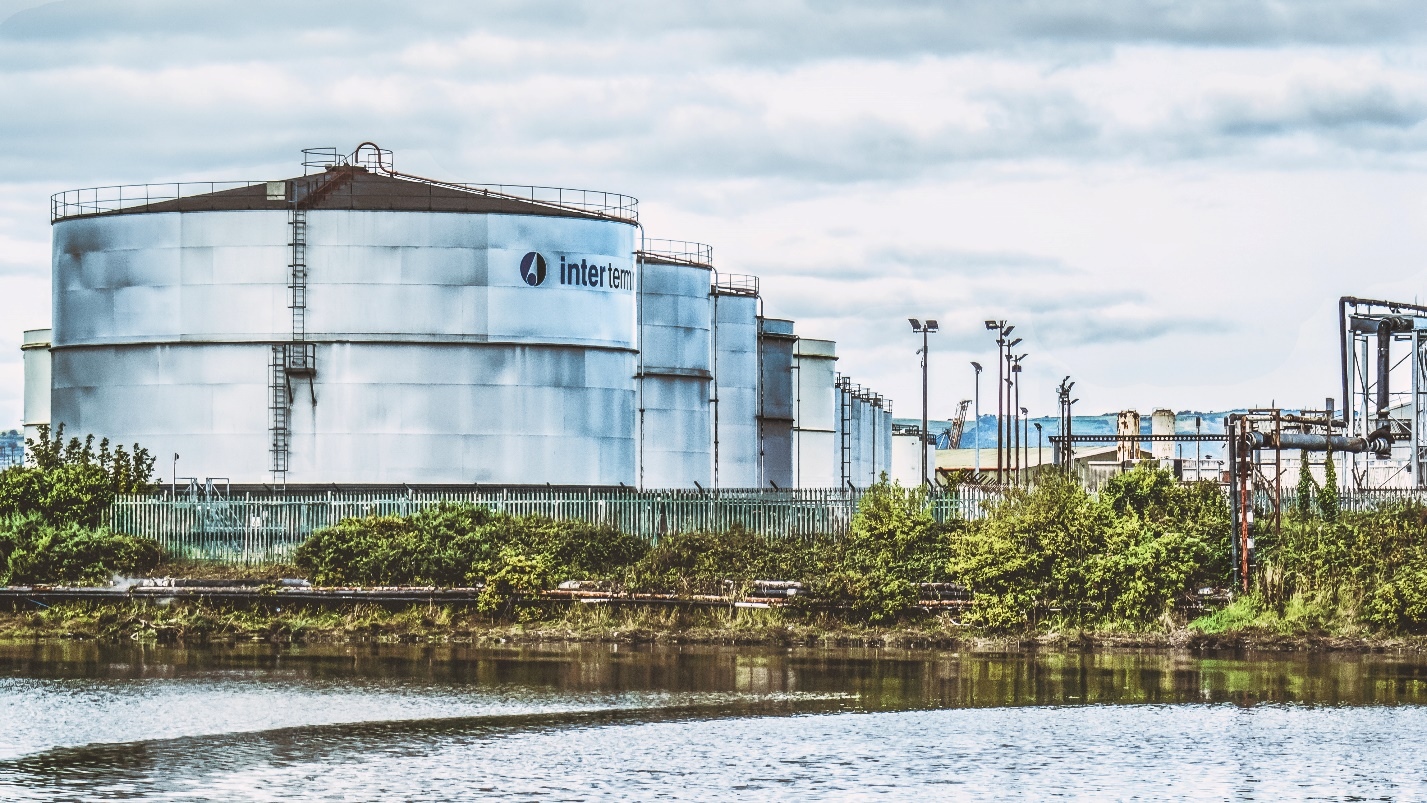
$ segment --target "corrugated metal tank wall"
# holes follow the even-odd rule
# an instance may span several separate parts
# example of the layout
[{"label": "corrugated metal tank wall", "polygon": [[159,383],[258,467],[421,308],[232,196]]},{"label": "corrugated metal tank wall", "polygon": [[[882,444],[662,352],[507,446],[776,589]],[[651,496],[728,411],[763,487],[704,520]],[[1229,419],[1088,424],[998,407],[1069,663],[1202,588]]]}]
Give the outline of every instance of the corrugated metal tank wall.
[{"label": "corrugated metal tank wall", "polygon": [[683,488],[712,485],[712,441],[710,397],[711,367],[711,340],[710,267],[649,253],[648,248],[639,256],[641,353],[639,384],[639,483],[645,488]]},{"label": "corrugated metal tank wall", "polygon": [[[294,389],[290,482],[631,484],[635,483],[635,295],[633,286],[595,288],[562,284],[556,274],[561,257],[633,272],[633,226],[623,222],[559,216],[315,209],[308,213],[308,342],[316,343],[318,372],[311,388],[302,380]],[[286,211],[232,211],[137,213],[63,219],[54,224],[54,419],[75,432],[98,432],[121,442],[139,441],[157,455],[181,454],[180,474],[229,477],[236,482],[266,482],[269,475],[269,344],[289,338],[288,266],[291,250]],[[543,254],[551,274],[537,287],[522,280],[520,262],[527,253]]]},{"label": "corrugated metal tank wall", "polygon": [[721,277],[720,284],[715,286],[711,295],[714,323],[713,343],[714,347],[714,426],[715,486],[723,488],[750,488],[759,486],[758,387],[758,298],[755,290],[750,293],[742,288],[748,286],[731,281],[737,277]]},{"label": "corrugated metal tank wall", "polygon": [[758,420],[761,467],[761,487],[791,488],[794,483],[793,447],[793,351],[797,339],[793,333],[794,323],[790,320],[759,318],[759,343],[760,405]]},{"label": "corrugated metal tank wall", "polygon": [[799,338],[794,345],[794,420],[795,486],[802,488],[834,488],[840,485],[839,459],[835,436],[837,431],[837,398],[834,390],[836,358],[835,343],[831,341]]}]

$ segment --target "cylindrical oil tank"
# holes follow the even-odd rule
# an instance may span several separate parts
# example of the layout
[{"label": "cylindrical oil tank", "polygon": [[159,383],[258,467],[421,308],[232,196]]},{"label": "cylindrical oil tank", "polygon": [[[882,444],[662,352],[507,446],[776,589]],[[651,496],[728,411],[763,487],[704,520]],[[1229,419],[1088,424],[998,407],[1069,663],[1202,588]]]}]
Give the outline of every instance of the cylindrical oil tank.
[{"label": "cylindrical oil tank", "polygon": [[794,321],[759,317],[759,406],[758,421],[761,476],[760,487],[788,489],[794,485],[793,444],[794,409],[793,398],[793,355],[795,342]]},{"label": "cylindrical oil tank", "polygon": [[644,488],[677,488],[712,486],[712,442],[710,397],[711,369],[711,248],[705,245],[678,241],[645,239],[638,254],[640,351],[638,377],[638,447],[639,485]]},{"label": "cylindrical oil tank", "polygon": [[[879,413],[878,441],[877,448],[880,454],[878,465],[882,467],[879,471],[886,470],[890,473],[892,462],[892,448],[893,416],[891,406],[891,400],[884,398]],[[928,457],[928,477],[935,477],[935,444],[929,444]]]},{"label": "cylindrical oil tank", "polygon": [[[1152,412],[1151,423],[1151,434],[1155,436],[1172,436],[1176,434],[1176,415],[1174,411],[1169,409],[1157,409]],[[1153,441],[1152,446],[1152,453],[1156,459],[1168,460],[1176,457],[1175,451],[1176,444],[1172,441]]]},{"label": "cylindrical oil tank", "polygon": [[130,189],[124,194],[80,191],[56,195],[53,234],[53,419],[72,431],[143,444],[165,464],[174,453],[180,476],[222,476],[235,482],[348,483],[468,483],[610,485],[635,483],[636,278],[633,259],[636,224],[633,200],[620,196],[452,185],[337,164],[313,176],[196,191],[192,187]]},{"label": "cylindrical oil tank", "polygon": [[720,275],[712,289],[713,347],[714,358],[712,403],[713,419],[714,482],[718,488],[756,488],[760,482],[758,417],[759,407],[758,325],[758,291],[756,278],[742,275]]},{"label": "cylindrical oil tank", "polygon": [[24,377],[23,414],[23,437],[27,440],[39,440],[39,427],[50,425],[51,396],[51,331],[47,329],[24,331],[21,345]]},{"label": "cylindrical oil tank", "polygon": [[837,426],[837,395],[834,387],[836,371],[836,351],[834,341],[800,338],[794,343],[793,384],[795,486],[801,488],[837,488],[841,483],[836,440]]}]

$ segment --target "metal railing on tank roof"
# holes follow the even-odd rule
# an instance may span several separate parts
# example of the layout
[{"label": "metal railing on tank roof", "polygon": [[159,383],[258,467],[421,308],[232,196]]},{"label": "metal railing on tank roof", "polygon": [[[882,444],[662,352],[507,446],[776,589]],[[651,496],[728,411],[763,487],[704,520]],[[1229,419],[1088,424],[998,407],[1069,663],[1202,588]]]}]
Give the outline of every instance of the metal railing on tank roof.
[{"label": "metal railing on tank roof", "polygon": [[[168,211],[187,211],[185,202],[220,192],[259,186],[282,185],[283,198],[265,194],[263,199],[287,203],[287,182],[230,181],[226,182],[188,182],[108,186],[69,190],[54,194],[51,198],[53,222],[66,218],[119,213],[161,203],[172,204]],[[563,209],[623,222],[638,224],[638,200],[631,196],[603,191],[530,185],[490,184],[470,184],[443,182],[398,174],[392,176],[407,182],[408,186],[425,186],[433,196],[433,207],[439,205],[439,199],[434,199],[436,188],[461,191],[492,198],[512,199],[555,209]],[[342,195],[337,193],[326,206],[341,209]],[[410,192],[392,194],[409,199]],[[206,205],[195,202],[191,208],[196,210]],[[363,203],[375,196],[364,193]]]},{"label": "metal railing on tank roof", "polygon": [[687,264],[708,267],[712,267],[712,247],[706,244],[688,241],[654,238],[644,238],[638,254],[666,259]]},{"label": "metal railing on tank roof", "polygon": [[719,274],[713,284],[713,289],[717,294],[752,296],[759,296],[759,280],[757,276],[741,274]]},{"label": "metal railing on tank roof", "polygon": [[638,199],[624,194],[603,191],[527,185],[491,184],[457,184],[440,182],[437,186],[448,186],[488,195],[505,197],[550,206],[574,210],[612,219],[632,223],[638,223]]},{"label": "metal railing on tank roof", "polygon": [[260,181],[227,181],[223,182],[187,182],[105,186],[68,190],[51,195],[51,222],[64,218],[122,212],[130,209],[166,202],[179,202],[180,208],[183,200],[215,193],[268,184]]}]

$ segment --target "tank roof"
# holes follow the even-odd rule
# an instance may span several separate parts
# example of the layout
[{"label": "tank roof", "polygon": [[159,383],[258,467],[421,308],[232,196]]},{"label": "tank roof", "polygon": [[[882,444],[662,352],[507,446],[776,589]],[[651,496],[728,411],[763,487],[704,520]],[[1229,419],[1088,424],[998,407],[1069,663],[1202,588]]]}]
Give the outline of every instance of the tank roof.
[{"label": "tank roof", "polygon": [[52,221],[97,215],[175,212],[285,210],[295,205],[316,210],[406,211],[531,215],[611,220],[637,223],[637,200],[628,196],[598,191],[527,186],[456,184],[375,172],[359,166],[339,165],[315,174],[278,181],[133,185],[73,190],[52,197]]}]

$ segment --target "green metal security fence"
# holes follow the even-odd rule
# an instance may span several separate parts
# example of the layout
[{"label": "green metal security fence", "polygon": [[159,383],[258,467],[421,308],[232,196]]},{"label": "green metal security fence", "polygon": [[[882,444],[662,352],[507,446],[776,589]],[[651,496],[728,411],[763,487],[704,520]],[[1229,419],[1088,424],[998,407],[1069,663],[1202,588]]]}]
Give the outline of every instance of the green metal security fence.
[{"label": "green metal security fence", "polygon": [[[571,490],[537,488],[367,494],[334,492],[323,495],[218,497],[193,494],[119,497],[110,509],[110,528],[155,539],[172,555],[193,559],[249,564],[288,561],[297,545],[316,530],[346,518],[376,515],[407,515],[441,503],[469,503],[517,515],[539,514],[557,519],[606,524],[653,542],[664,534],[702,530],[723,531],[738,525],[752,532],[775,538],[846,534],[863,492],[831,490],[752,490],[708,492],[693,491]],[[999,495],[994,490],[966,487],[929,495],[932,516],[938,521],[981,518],[987,502]]]}]

